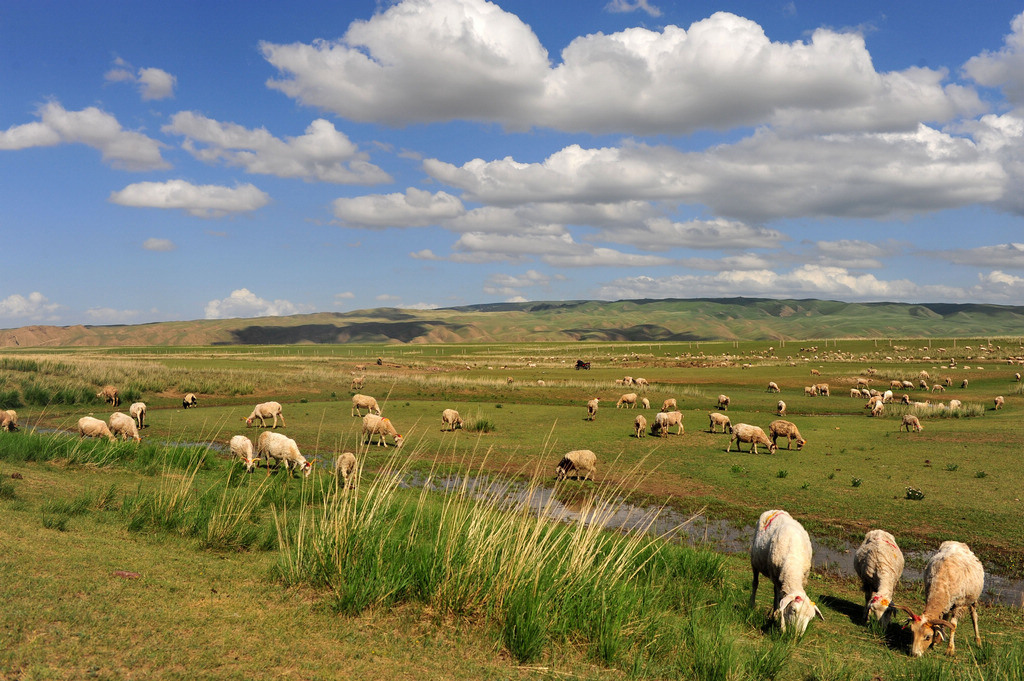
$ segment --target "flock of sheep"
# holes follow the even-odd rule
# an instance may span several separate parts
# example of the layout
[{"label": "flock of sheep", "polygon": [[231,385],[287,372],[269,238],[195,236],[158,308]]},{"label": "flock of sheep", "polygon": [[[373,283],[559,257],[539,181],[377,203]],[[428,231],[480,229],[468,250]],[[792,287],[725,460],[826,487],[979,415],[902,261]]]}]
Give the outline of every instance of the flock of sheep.
[{"label": "flock of sheep", "polygon": [[[955,636],[958,620],[965,612],[970,611],[977,646],[981,645],[978,623],[977,605],[984,587],[984,570],[982,564],[966,544],[955,541],[945,541],[927,563],[924,574],[925,606],[920,615],[906,606],[894,604],[894,592],[904,570],[904,557],[893,535],[885,530],[875,529],[868,532],[856,552],[854,564],[865,596],[864,622],[874,616],[886,628],[894,612],[901,611],[907,615],[912,638],[910,653],[919,657],[939,640],[948,640],[946,655],[955,655]],[[814,616],[824,619],[820,610],[807,594],[805,588],[812,562],[812,548],[809,535],[800,523],[784,510],[769,510],[760,515],[750,549],[752,576],[750,607],[755,608],[759,576],[764,575],[773,582],[774,594],[771,615],[785,632],[788,626],[801,636]]]},{"label": "flock of sheep", "polygon": [[[963,542],[944,541],[926,565],[924,576],[925,606],[920,615],[894,601],[894,591],[903,573],[904,557],[893,535],[881,529],[869,530],[855,555],[855,566],[865,597],[864,622],[873,617],[886,627],[897,610],[907,614],[912,635],[911,654],[918,657],[938,640],[948,640],[947,655],[955,654],[954,639],[958,618],[970,611],[976,642],[980,645],[976,605],[984,587],[983,565]],[[784,510],[769,510],[760,515],[750,549],[752,580],[750,607],[754,609],[760,574],[773,582],[774,591],[771,615],[785,632],[789,628],[802,635],[813,617],[825,618],[804,590],[812,563],[812,548],[809,535],[800,523]],[[276,431],[278,418],[286,428],[282,404],[272,401],[257,404],[245,421],[247,428],[258,419],[263,429],[271,419],[271,429],[260,434],[254,443],[247,435],[234,435],[228,443],[231,454],[251,471],[264,461],[269,476],[270,463],[310,476],[312,465],[301,453],[295,441]],[[767,433],[760,427],[744,423],[732,424],[726,413],[732,400],[725,394],[718,396],[716,411],[709,411],[709,431],[731,434],[727,450],[746,442],[755,455],[759,444],[776,453],[778,438],[786,438],[788,450],[795,440],[798,451],[807,443],[794,423],[779,418],[771,422]],[[139,430],[145,427],[146,404],[138,401],[129,407],[129,414],[113,412],[107,422],[88,416],[78,419],[79,436],[140,441]],[[403,440],[374,397],[357,393],[352,398],[351,415],[362,417],[362,434],[370,444],[376,435],[378,444],[386,447],[389,436],[399,448]],[[555,468],[556,478],[592,479],[596,473],[597,455],[589,449],[566,452]],[[882,414],[883,405],[896,399],[892,389],[913,389],[910,381],[893,381],[888,391],[868,390],[866,380],[858,378],[858,386],[851,389],[851,397],[866,397],[871,416]],[[650,424],[650,434],[665,437],[674,426],[678,435],[684,434],[683,417],[675,398],[667,398]],[[333,470],[346,487],[353,483],[357,467],[356,455],[347,451],[338,456]],[[615,408],[650,407],[649,399],[634,392],[621,394]],[[448,408],[441,413],[442,430],[453,431],[465,425],[457,410]],[[0,430],[17,429],[17,414],[10,410],[0,413]],[[121,403],[117,389],[107,385],[97,395],[116,407]],[[899,427],[920,432],[924,428],[916,415],[905,414]],[[633,432],[638,439],[647,435],[647,418],[641,414],[634,417]],[[805,387],[805,395],[830,396],[829,384],[820,383]],[[645,392],[650,384],[643,378],[626,377],[615,384],[632,385]],[[588,400],[586,421],[597,418],[599,398]],[[196,407],[199,401],[191,392],[183,397],[182,408]],[[786,415],[787,404],[779,399],[775,410],[780,417]],[[353,389],[363,388],[364,376],[353,380]],[[781,393],[776,382],[768,382],[768,392]],[[919,388],[928,389],[926,372],[922,372]],[[932,384],[931,392],[943,392],[943,384]],[[995,409],[1003,407],[1003,397],[995,397]],[[959,400],[950,400],[950,410],[960,407]],[[907,404],[931,404],[912,403],[906,393],[901,400]]]}]

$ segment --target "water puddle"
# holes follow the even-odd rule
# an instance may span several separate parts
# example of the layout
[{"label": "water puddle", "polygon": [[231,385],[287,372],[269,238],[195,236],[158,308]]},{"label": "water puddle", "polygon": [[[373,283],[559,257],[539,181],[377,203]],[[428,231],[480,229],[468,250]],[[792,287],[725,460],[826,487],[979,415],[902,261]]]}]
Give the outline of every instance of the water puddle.
[{"label": "water puddle", "polygon": [[[627,531],[638,530],[691,545],[705,545],[724,553],[747,555],[754,532],[753,526],[738,528],[728,521],[713,519],[703,515],[686,515],[673,510],[656,507],[639,507],[616,500],[614,512],[598,514],[605,528]],[[497,479],[455,476],[443,476],[429,479],[431,489],[444,492],[453,492],[465,486],[467,492],[478,498],[492,501],[506,509],[525,509],[537,514],[544,513],[550,519],[563,522],[588,521],[581,513],[553,497],[553,488],[530,488],[524,484]],[[859,542],[836,545],[839,540],[830,539],[827,547],[812,537],[813,566],[855,578],[854,557]],[[982,602],[1024,608],[1024,580],[1009,579],[986,572]],[[902,578],[903,582],[920,582],[923,578],[923,570],[906,567]],[[426,477],[412,473],[405,479],[404,486],[418,488],[427,483]],[[904,554],[908,561],[923,564],[933,552],[908,552]]]}]

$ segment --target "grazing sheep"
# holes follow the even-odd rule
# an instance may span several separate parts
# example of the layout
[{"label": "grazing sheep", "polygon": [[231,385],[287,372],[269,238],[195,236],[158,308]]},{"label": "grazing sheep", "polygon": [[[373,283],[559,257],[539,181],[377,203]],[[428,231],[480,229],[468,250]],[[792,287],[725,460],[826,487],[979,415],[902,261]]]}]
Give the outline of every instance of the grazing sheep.
[{"label": "grazing sheep", "polygon": [[251,425],[255,418],[259,418],[261,422],[261,427],[266,427],[265,418],[273,417],[273,428],[276,429],[278,416],[281,416],[282,427],[286,427],[282,407],[278,402],[271,401],[258,404],[254,407],[253,412],[245,420],[247,427]]},{"label": "grazing sheep", "polygon": [[804,396],[817,396],[817,387],[813,385],[811,386],[804,386]]},{"label": "grazing sheep", "polygon": [[647,409],[651,408],[650,407],[650,400],[647,397],[641,398],[641,404],[642,408]]},{"label": "grazing sheep", "polygon": [[119,412],[113,412],[109,418],[109,429],[113,435],[118,436],[123,440],[131,439],[137,442],[141,441],[136,425],[136,421],[129,415]]},{"label": "grazing sheep", "polygon": [[773,380],[768,383],[767,391],[774,393],[780,393],[781,391],[780,387]]},{"label": "grazing sheep", "polygon": [[335,475],[341,477],[343,483],[343,487],[349,487],[349,479],[352,478],[352,483],[351,487],[355,487],[355,477],[357,460],[354,453],[345,451],[336,459],[335,466]]},{"label": "grazing sheep", "polygon": [[902,390],[904,386],[902,381],[898,380],[892,380],[890,383],[890,388],[896,390]]},{"label": "grazing sheep", "polygon": [[872,407],[870,412],[870,416],[877,417],[881,416],[884,410],[884,405],[880,400]]},{"label": "grazing sheep", "polygon": [[251,472],[258,462],[254,455],[254,446],[252,440],[244,435],[234,435],[229,442],[229,448],[232,456],[242,460],[246,467],[246,472]]},{"label": "grazing sheep", "polygon": [[635,408],[638,397],[637,393],[628,393],[622,395],[616,403],[616,408],[620,408],[624,406],[628,408]]},{"label": "grazing sheep", "polygon": [[901,385],[902,389],[907,390],[913,390],[914,386],[913,382],[909,380],[902,380]]},{"label": "grazing sheep", "polygon": [[265,431],[259,435],[256,446],[257,457],[267,462],[267,471],[269,476],[269,463],[272,458],[275,462],[275,466],[282,461],[289,472],[289,477],[293,477],[295,468],[301,469],[306,477],[310,475],[312,468],[311,462],[307,461],[301,453],[295,441],[282,434],[270,431]]},{"label": "grazing sheep", "polygon": [[923,431],[923,426],[917,416],[912,414],[903,414],[900,430],[906,429],[907,433],[912,429],[917,432]]},{"label": "grazing sheep", "polygon": [[731,400],[729,396],[722,394],[718,395],[718,408],[722,410],[727,410]]},{"label": "grazing sheep", "polygon": [[862,396],[861,390],[855,387],[850,389],[850,396],[853,398],[857,398]]},{"label": "grazing sheep", "polygon": [[751,566],[753,575],[750,608],[755,608],[759,577],[761,573],[773,581],[774,591],[773,604],[770,616],[778,621],[784,633],[788,624],[801,636],[814,616],[824,619],[816,605],[805,592],[805,586],[812,562],[812,548],[809,536],[801,524],[783,510],[769,510],[760,516],[750,549]]},{"label": "grazing sheep", "polygon": [[119,392],[117,388],[112,385],[105,385],[96,395],[96,397],[101,398],[107,403],[109,403],[115,407],[119,406],[120,402]]},{"label": "grazing sheep", "polygon": [[634,384],[634,380],[633,377],[629,376],[625,376],[622,380],[624,386],[629,386]]},{"label": "grazing sheep", "polygon": [[965,389],[968,387],[969,383],[968,379],[964,378],[966,379],[963,379],[960,387],[963,389]]},{"label": "grazing sheep", "polygon": [[774,453],[778,450],[775,445],[760,427],[742,423],[733,426],[733,433],[726,451],[731,451],[731,446],[733,442],[737,443],[738,451],[742,452],[741,445],[742,441],[751,443],[751,447],[750,451],[755,454],[757,453],[757,444],[761,444],[767,447],[770,453]]},{"label": "grazing sheep", "polygon": [[787,450],[791,449],[792,440],[796,440],[798,451],[808,442],[801,436],[796,425],[788,421],[779,419],[771,422],[769,426],[769,431],[772,443],[777,445],[777,439],[780,437],[787,437]]},{"label": "grazing sheep", "polygon": [[198,402],[196,395],[192,393],[188,393],[183,397],[182,404],[184,409],[197,406]]},{"label": "grazing sheep", "polygon": [[350,388],[352,390],[360,390],[364,387],[365,379],[365,374],[357,377],[353,377]]},{"label": "grazing sheep", "polygon": [[593,398],[587,402],[588,418],[586,419],[592,421],[596,419],[596,414],[598,410],[599,398]]},{"label": "grazing sheep", "polygon": [[922,390],[928,390],[929,388],[928,384],[926,380],[922,378],[923,379],[920,379],[918,383],[918,387]]},{"label": "grazing sheep", "polygon": [[943,384],[947,387],[951,387],[952,385],[952,378],[947,376],[944,380]]},{"label": "grazing sheep", "polygon": [[141,429],[145,427],[145,419],[147,407],[145,403],[141,402],[136,402],[129,406],[129,413],[136,423],[138,428]]},{"label": "grazing sheep", "polygon": [[[881,394],[876,390],[861,389],[860,393],[862,397],[866,398],[870,398],[872,396],[876,394]],[[885,391],[890,394],[893,392],[890,390]]]},{"label": "grazing sheep", "polygon": [[947,655],[955,655],[955,634],[958,618],[969,608],[974,629],[976,646],[982,645],[978,625],[977,602],[984,588],[984,570],[982,564],[966,544],[954,541],[945,541],[927,563],[924,576],[926,605],[921,615],[916,614],[906,606],[898,606],[912,618],[909,623],[912,635],[911,653],[915,658],[920,656],[948,631]]},{"label": "grazing sheep", "polygon": [[355,394],[352,398],[351,416],[362,416],[360,409],[367,409],[368,413],[375,413],[381,416],[381,410],[375,398],[371,396],[359,394]]},{"label": "grazing sheep", "polygon": [[378,440],[377,445],[387,447],[386,436],[390,435],[394,439],[396,448],[402,447],[403,442],[403,438],[397,431],[389,419],[373,414],[365,414],[362,420],[362,434],[367,436],[366,444],[370,444],[373,440],[373,436],[377,435]]},{"label": "grazing sheep", "polygon": [[660,412],[656,414],[654,423],[652,427],[652,433],[657,428],[659,436],[664,437],[668,432],[668,428],[672,426],[678,426],[677,434],[682,435],[684,431],[684,427],[682,422],[683,416],[682,412],[678,411],[672,411],[670,412]]},{"label": "grazing sheep", "polygon": [[867,409],[874,409],[875,405],[880,404],[884,402],[884,396],[871,396],[866,404],[864,408]]},{"label": "grazing sheep", "polygon": [[911,404],[911,400],[909,395],[905,393],[901,396],[900,404],[909,405]]},{"label": "grazing sheep", "polygon": [[776,410],[778,415],[782,416],[786,415],[787,406],[784,400],[780,400],[777,402],[777,406]]},{"label": "grazing sheep", "polygon": [[647,424],[646,418],[642,415],[637,415],[634,421],[634,430],[636,438],[641,438],[645,436],[646,432]]},{"label": "grazing sheep", "polygon": [[18,416],[16,410],[11,409],[0,412],[0,429],[10,432],[18,429]]},{"label": "grazing sheep", "polygon": [[856,572],[860,578],[865,598],[864,619],[866,623],[873,614],[883,628],[887,628],[894,608],[892,604],[894,590],[902,575],[904,567],[904,557],[892,534],[880,529],[875,529],[867,532],[862,543],[855,553],[854,564]]},{"label": "grazing sheep", "polygon": [[444,409],[442,413],[442,430],[449,430],[453,431],[457,428],[462,429],[464,424],[458,410],[450,409]]},{"label": "grazing sheep", "polygon": [[811,369],[810,371],[811,375],[820,376],[820,371],[817,369]]},{"label": "grazing sheep", "polygon": [[1020,382],[1021,380],[1021,374],[1022,373],[1018,372],[1014,374],[1014,377],[1016,382]]},{"label": "grazing sheep", "polygon": [[90,416],[86,416],[79,419],[77,423],[77,431],[80,438],[89,437],[93,438],[98,437],[106,437],[112,441],[116,441],[115,437],[111,432],[106,422]]},{"label": "grazing sheep", "polygon": [[596,473],[596,456],[594,452],[590,450],[574,450],[565,454],[557,465],[555,470],[557,479],[562,480],[571,476],[579,479],[581,475],[583,480],[590,478]]},{"label": "grazing sheep", "polygon": [[667,411],[674,410],[678,409],[677,401],[676,398],[669,398],[664,400],[660,411]]},{"label": "grazing sheep", "polygon": [[994,410],[998,410],[1002,408],[1004,404],[1004,396],[998,396],[994,398]]},{"label": "grazing sheep", "polygon": [[635,385],[645,392],[649,386],[649,382],[645,378],[637,377],[634,381],[634,385]]},{"label": "grazing sheep", "polygon": [[941,384],[934,384],[931,388],[931,392],[945,392],[945,387]]},{"label": "grazing sheep", "polygon": [[957,409],[961,408],[962,404],[961,400],[955,399],[950,399],[948,407],[951,411]]},{"label": "grazing sheep", "polygon": [[509,385],[513,384],[514,380],[514,378],[510,376],[506,378],[506,384]]},{"label": "grazing sheep", "polygon": [[890,390],[886,390],[882,396],[882,403],[891,403],[894,398],[894,393]]},{"label": "grazing sheep", "polygon": [[859,387],[868,387],[870,383],[868,379],[861,377],[860,377],[856,379],[856,385]]},{"label": "grazing sheep", "polygon": [[825,383],[815,384],[815,386],[818,395],[823,396],[830,396],[830,389],[829,384]]},{"label": "grazing sheep", "polygon": [[717,432],[716,427],[721,425],[723,433],[732,433],[733,430],[730,418],[727,416],[718,412],[709,412],[709,432]]},{"label": "grazing sheep", "polygon": [[540,387],[544,387],[546,384],[544,380],[540,379],[537,380],[537,385]]}]

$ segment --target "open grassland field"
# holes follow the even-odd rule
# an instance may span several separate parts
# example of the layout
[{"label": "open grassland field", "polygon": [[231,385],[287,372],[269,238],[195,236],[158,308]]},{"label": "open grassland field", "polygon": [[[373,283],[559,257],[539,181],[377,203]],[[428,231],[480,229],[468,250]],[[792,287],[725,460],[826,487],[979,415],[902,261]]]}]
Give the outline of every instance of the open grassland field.
[{"label": "open grassland field", "polygon": [[[391,678],[628,677],[721,679],[1024,678],[1022,605],[987,602],[981,609],[982,648],[974,646],[969,624],[960,628],[955,660],[934,652],[919,661],[907,657],[907,635],[896,627],[885,633],[859,623],[863,599],[855,582],[833,565],[816,567],[807,589],[826,615],[797,643],[766,621],[772,586],[763,579],[756,610],[749,610],[750,571],[747,559],[646,536],[594,533],[495,509],[473,486],[460,495],[430,492],[456,479],[517,481],[540,504],[600,516],[607,505],[667,506],[673,518],[700,512],[709,524],[729,525],[749,544],[746,530],[766,508],[784,508],[805,525],[817,544],[841,552],[878,526],[893,532],[918,572],[926,555],[950,538],[969,544],[993,576],[1024,577],[1022,389],[1017,373],[1024,355],[1019,338],[834,341],[365,345],[48,349],[6,349],[0,352],[0,408],[17,410],[19,431],[0,433],[0,555],[4,568],[0,668],[9,678],[180,677],[200,668],[209,677]],[[256,402],[281,402],[288,435],[315,466],[311,477],[246,472],[226,451],[231,435],[257,436],[264,429],[244,424]],[[74,424],[85,414],[106,420],[114,409],[95,395],[107,383],[119,387],[123,411],[140,399],[149,406],[141,443],[77,440]],[[708,428],[710,411],[768,430],[780,398],[807,445],[753,453]],[[401,451],[364,444],[350,400],[355,392],[374,396],[405,441]],[[650,424],[665,398],[677,399],[685,432],[634,437],[633,418],[642,413]],[[555,466],[565,451],[588,448],[597,454],[596,480],[555,483]],[[894,381],[911,381],[878,416],[869,416],[866,397],[849,395],[859,380],[882,392]],[[361,469],[356,489],[339,489],[331,472],[338,453],[354,451]],[[904,580],[896,599],[919,612],[924,602],[920,583]],[[441,410],[458,409],[466,427],[443,432]],[[652,408],[615,408],[620,395],[634,392]],[[906,412],[920,417],[921,433],[900,429]],[[804,388],[825,382],[831,395],[807,395]],[[647,387],[618,385],[627,376],[646,379]],[[181,408],[187,391],[198,395],[197,408]],[[588,420],[586,403],[600,398],[596,419]],[[730,396],[728,410],[717,409],[719,394]]]}]

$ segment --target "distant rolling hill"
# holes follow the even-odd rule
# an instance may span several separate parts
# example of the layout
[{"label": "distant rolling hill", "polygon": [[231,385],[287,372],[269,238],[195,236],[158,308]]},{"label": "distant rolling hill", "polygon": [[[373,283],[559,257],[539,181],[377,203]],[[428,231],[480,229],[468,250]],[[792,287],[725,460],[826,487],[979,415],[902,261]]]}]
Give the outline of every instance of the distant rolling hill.
[{"label": "distant rolling hill", "polygon": [[797,339],[1024,336],[1024,307],[977,304],[844,303],[839,301],[724,298],[603,301],[571,301],[485,304],[430,310],[380,308],[341,313],[321,313],[276,317],[184,321],[126,325],[29,326],[0,331],[0,347],[130,346],[361,343],[398,343],[584,341],[791,340]]}]

